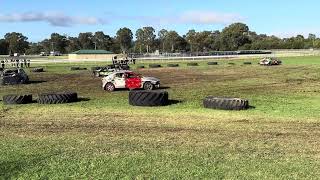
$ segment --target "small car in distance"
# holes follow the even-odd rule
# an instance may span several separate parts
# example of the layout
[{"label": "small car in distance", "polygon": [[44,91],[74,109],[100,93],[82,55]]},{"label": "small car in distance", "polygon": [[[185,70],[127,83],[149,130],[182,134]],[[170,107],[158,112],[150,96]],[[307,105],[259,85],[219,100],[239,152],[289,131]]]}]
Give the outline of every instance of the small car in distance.
[{"label": "small car in distance", "polygon": [[135,73],[131,71],[127,71],[123,70],[124,71],[118,71],[113,73],[108,76],[103,78],[102,81],[102,88],[107,91],[111,92],[115,90],[116,89],[131,89],[129,90],[137,89],[154,90],[152,89],[160,88],[160,81],[158,78],[152,77],[144,77]]}]

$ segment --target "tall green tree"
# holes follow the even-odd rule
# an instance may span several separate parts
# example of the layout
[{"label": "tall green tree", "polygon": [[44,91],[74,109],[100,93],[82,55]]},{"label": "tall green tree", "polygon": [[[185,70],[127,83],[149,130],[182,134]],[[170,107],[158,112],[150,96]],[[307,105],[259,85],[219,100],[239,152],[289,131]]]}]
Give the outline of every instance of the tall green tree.
[{"label": "tall green tree", "polygon": [[81,46],[78,38],[76,37],[68,37],[68,44],[66,48],[66,51],[69,53],[73,53],[71,52],[77,51],[81,49]]},{"label": "tall green tree", "polygon": [[136,42],[140,47],[140,49],[142,49],[141,46],[145,46],[146,50],[146,51],[148,54],[151,48],[155,42],[156,34],[155,36],[155,31],[153,27],[143,27],[141,30],[141,28],[136,31],[136,37],[137,41]]},{"label": "tall green tree", "polygon": [[163,29],[159,31],[158,34],[159,43],[160,47],[159,48],[163,51],[161,52],[165,52],[165,41],[166,43],[165,39],[166,41],[166,37],[168,33],[169,32],[165,29]]},{"label": "tall green tree", "polygon": [[198,45],[197,36],[197,32],[194,30],[189,30],[187,34],[186,35],[186,40],[188,43],[190,47],[190,51],[193,52],[194,52],[194,50],[198,51]]},{"label": "tall green tree", "polygon": [[168,52],[174,52],[178,49],[181,50],[181,45],[182,47],[184,43],[184,39],[175,31],[168,31],[168,32],[165,37],[165,39],[164,37],[166,50]]},{"label": "tall green tree", "polygon": [[132,41],[133,37],[132,31],[128,28],[124,27],[126,28],[122,28],[117,31],[117,34],[116,39],[120,46],[122,53],[124,54],[128,53],[128,51],[132,45]]},{"label": "tall green tree", "polygon": [[5,39],[0,39],[0,55],[7,55],[9,51],[9,45]]},{"label": "tall green tree", "polygon": [[8,51],[15,53],[25,53],[29,46],[28,38],[21,33],[13,32],[11,33],[9,33],[5,34],[4,38],[5,40],[8,44]]},{"label": "tall green tree", "polygon": [[143,49],[144,47],[145,40],[144,33],[143,28],[142,30],[141,28],[137,30],[135,34],[136,37],[135,46],[136,49],[139,49],[140,54],[141,53],[145,50]]},{"label": "tall green tree", "polygon": [[104,34],[104,32],[100,31],[97,32],[96,31],[93,37],[93,40],[95,44],[97,49],[99,49],[111,51],[113,45],[113,41],[112,38],[108,35]]},{"label": "tall green tree", "polygon": [[249,29],[247,25],[242,23],[234,23],[227,27],[223,29],[223,30],[221,33],[221,42],[223,46],[222,49],[225,50],[238,50],[239,48],[240,47],[246,44],[251,43],[249,37]]},{"label": "tall green tree", "polygon": [[68,44],[68,40],[66,36],[65,35],[61,35],[57,33],[52,33],[50,38],[49,41],[50,42],[52,47],[51,51],[59,51],[61,53],[65,54],[66,52],[66,48]]},{"label": "tall green tree", "polygon": [[94,43],[93,34],[91,32],[87,32],[85,33],[79,33],[78,39],[81,49],[94,49],[95,47]]},{"label": "tall green tree", "polygon": [[30,43],[29,48],[26,52],[26,54],[31,55],[39,55],[43,50],[43,48],[40,43]]}]

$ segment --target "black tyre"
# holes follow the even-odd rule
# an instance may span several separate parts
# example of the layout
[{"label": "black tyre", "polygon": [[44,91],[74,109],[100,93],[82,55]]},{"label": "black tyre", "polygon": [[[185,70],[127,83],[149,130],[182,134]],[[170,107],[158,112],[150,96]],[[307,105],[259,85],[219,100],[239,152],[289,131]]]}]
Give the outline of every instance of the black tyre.
[{"label": "black tyre", "polygon": [[149,64],[149,68],[160,68],[163,67],[159,64]]},{"label": "black tyre", "polygon": [[198,66],[198,63],[187,63],[187,66]]},{"label": "black tyre", "polygon": [[130,91],[129,94],[129,104],[135,106],[163,106],[168,105],[169,100],[168,99],[168,92],[164,91],[148,91],[142,90],[144,91]]},{"label": "black tyre", "polygon": [[235,63],[228,63],[228,65],[235,65]]},{"label": "black tyre", "polygon": [[203,100],[203,104],[205,108],[217,109],[226,110],[244,110],[249,108],[249,101],[247,100],[236,98],[223,98],[215,97],[209,96],[211,97],[208,97]]},{"label": "black tyre", "polygon": [[11,104],[25,104],[32,103],[32,95],[5,95],[7,96],[3,96],[3,103],[8,105]]},{"label": "black tyre", "polygon": [[209,62],[206,64],[211,65],[218,65],[218,62]]},{"label": "black tyre", "polygon": [[30,71],[35,72],[44,72],[44,69],[42,68],[34,68]]},{"label": "black tyre", "polygon": [[144,69],[146,67],[142,65],[141,65],[136,67],[139,69]]},{"label": "black tyre", "polygon": [[102,67],[91,67],[91,70],[94,71],[102,69]]},{"label": "black tyre", "polygon": [[59,104],[75,102],[78,100],[78,96],[77,93],[73,92],[65,92],[61,93],[56,93],[40,94],[38,98],[38,103],[41,104]]},{"label": "black tyre", "polygon": [[71,67],[70,70],[73,71],[80,70],[80,67]]},{"label": "black tyre", "polygon": [[75,67],[71,67],[70,70],[72,71],[83,70],[87,70],[87,68]]},{"label": "black tyre", "polygon": [[167,64],[167,67],[179,67],[179,64]]},{"label": "black tyre", "polygon": [[154,85],[150,82],[145,82],[143,86],[144,89],[147,90],[153,90],[154,89]]},{"label": "black tyre", "polygon": [[107,83],[104,88],[106,90],[104,91],[112,92],[116,89],[115,88],[114,84],[110,83]]},{"label": "black tyre", "polygon": [[251,62],[245,62],[242,64],[247,65],[251,65],[253,63]]}]

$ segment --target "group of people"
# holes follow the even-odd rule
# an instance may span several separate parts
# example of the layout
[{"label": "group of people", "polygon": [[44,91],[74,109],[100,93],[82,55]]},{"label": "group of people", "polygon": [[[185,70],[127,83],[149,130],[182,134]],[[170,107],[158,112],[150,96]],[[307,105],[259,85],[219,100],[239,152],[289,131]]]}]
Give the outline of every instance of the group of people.
[{"label": "group of people", "polygon": [[7,68],[5,67],[11,65],[11,67],[20,68],[29,68],[30,66],[30,59],[20,59],[16,58],[18,59],[2,59],[0,63],[1,63],[1,68],[3,69]]}]

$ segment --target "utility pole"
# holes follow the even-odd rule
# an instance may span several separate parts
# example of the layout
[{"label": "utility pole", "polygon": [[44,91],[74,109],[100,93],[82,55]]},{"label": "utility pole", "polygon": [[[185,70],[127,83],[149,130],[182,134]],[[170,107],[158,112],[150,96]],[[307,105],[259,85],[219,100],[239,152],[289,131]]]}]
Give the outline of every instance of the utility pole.
[{"label": "utility pole", "polygon": [[54,52],[54,42],[51,42],[52,52]]}]

